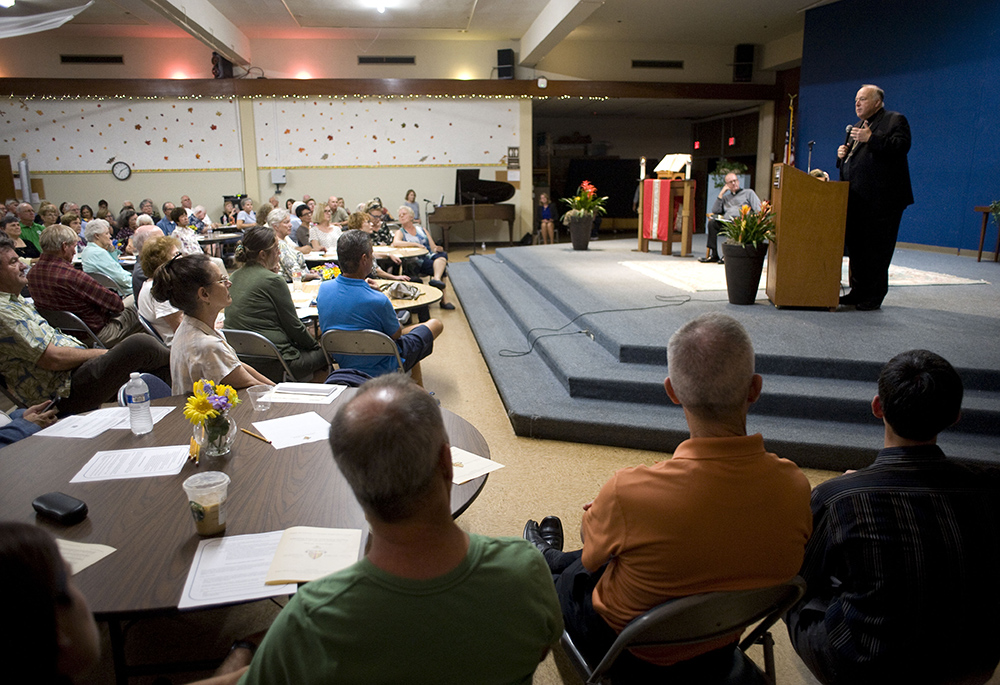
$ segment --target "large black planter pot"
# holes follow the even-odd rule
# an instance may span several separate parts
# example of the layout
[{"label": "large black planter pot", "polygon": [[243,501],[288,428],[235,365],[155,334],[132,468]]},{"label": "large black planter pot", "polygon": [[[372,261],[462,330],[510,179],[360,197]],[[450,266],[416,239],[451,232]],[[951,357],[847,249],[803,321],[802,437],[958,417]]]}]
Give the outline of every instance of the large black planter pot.
[{"label": "large black planter pot", "polygon": [[574,250],[587,250],[595,217],[585,215],[571,217],[569,221],[569,227],[572,244]]},{"label": "large black planter pot", "polygon": [[764,260],[767,254],[768,247],[767,243],[762,243],[757,246],[723,243],[721,247],[725,262],[724,266],[726,277],[729,302],[733,304],[744,305],[751,305],[755,303],[756,297],[760,282]]}]

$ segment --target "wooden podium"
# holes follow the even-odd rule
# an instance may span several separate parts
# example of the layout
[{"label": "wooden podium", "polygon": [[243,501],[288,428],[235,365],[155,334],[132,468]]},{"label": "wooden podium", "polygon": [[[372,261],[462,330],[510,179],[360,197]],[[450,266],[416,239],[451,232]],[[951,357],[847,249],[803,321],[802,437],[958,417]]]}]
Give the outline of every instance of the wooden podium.
[{"label": "wooden podium", "polygon": [[838,305],[848,199],[848,182],[825,182],[786,164],[777,163],[772,168],[772,203],[776,221],[776,239],[769,245],[766,288],[767,297],[777,307],[808,307],[836,309]]},{"label": "wooden podium", "polygon": [[638,247],[639,252],[649,252],[649,241],[661,241],[661,254],[672,255],[674,228],[678,210],[681,214],[682,230],[680,241],[680,256],[687,257],[691,252],[694,217],[692,211],[695,181],[682,178],[663,178],[663,172],[657,172],[662,176],[657,179],[645,179],[642,183],[639,206]]}]

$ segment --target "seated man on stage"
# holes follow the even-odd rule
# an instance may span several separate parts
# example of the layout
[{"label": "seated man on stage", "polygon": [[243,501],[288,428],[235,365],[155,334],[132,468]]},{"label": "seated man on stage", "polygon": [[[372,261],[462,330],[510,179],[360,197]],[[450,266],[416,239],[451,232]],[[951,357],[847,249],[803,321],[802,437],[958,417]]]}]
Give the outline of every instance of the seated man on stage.
[{"label": "seated man on stage", "polygon": [[730,220],[738,216],[743,206],[748,205],[754,213],[761,210],[761,201],[752,189],[741,189],[737,174],[730,172],[725,177],[725,184],[713,205],[710,217],[707,222],[707,231],[706,246],[710,254],[698,260],[703,263],[725,263],[719,255],[717,244],[720,227],[719,220]]},{"label": "seated man on stage", "polygon": [[130,295],[124,302],[122,297],[101,285],[86,273],[75,268],[72,263],[76,250],[78,235],[71,227],[55,224],[44,229],[39,238],[44,253],[28,273],[29,290],[36,307],[46,310],[66,311],[77,315],[97,336],[106,347],[113,347],[130,335],[141,330],[134,298]]},{"label": "seated man on stage", "polygon": [[19,294],[27,283],[26,266],[17,258],[12,239],[0,234],[0,372],[11,390],[27,405],[35,405],[57,396],[63,398],[58,410],[63,415],[85,412],[113,399],[121,385],[127,381],[132,371],[151,372],[169,381],[169,350],[151,336],[141,333],[130,336],[110,350],[86,348],[76,339],[52,328]]},{"label": "seated man on stage", "polygon": [[806,594],[786,618],[792,645],[815,676],[826,684],[923,683],[985,683],[1000,662],[1000,588],[997,584],[997,570],[1000,566],[1000,488],[995,474],[981,473],[948,459],[936,443],[938,433],[959,421],[963,392],[961,377],[945,359],[927,350],[912,350],[895,356],[882,370],[871,412],[884,423],[884,446],[872,465],[818,485],[812,495],[814,533],[808,544],[801,574],[808,584]]},{"label": "seated man on stage", "polygon": [[[390,300],[382,293],[368,284],[367,280],[374,263],[372,244],[368,234],[358,229],[342,233],[337,242],[338,261],[342,272],[340,276],[321,285],[317,297],[320,328],[325,332],[329,330],[361,330],[370,329],[382,332],[395,340],[406,371],[411,371],[415,381],[421,383],[420,371],[417,363],[432,352],[434,339],[443,332],[443,324],[435,318],[405,329],[401,328]],[[393,357],[337,355],[336,360],[341,367],[359,370],[373,376],[396,372],[399,368]]]},{"label": "seated man on stage", "polygon": [[[581,528],[583,550],[563,553],[563,529],[558,517],[527,521],[523,536],[540,548],[553,573],[567,631],[589,663],[596,665],[621,631],[633,619],[667,600],[706,592],[746,590],[785,583],[797,574],[811,528],[808,480],[795,464],[765,451],[762,435],[746,435],[746,412],[761,394],[762,377],[754,372],[754,350],[746,330],[730,316],[711,312],[686,323],[669,339],[666,391],[671,400],[683,408],[691,436],[677,447],[671,459],[618,471],[602,488],[593,501],[585,505]],[[707,643],[665,648],[648,648],[623,655],[615,667],[643,682],[651,682],[650,663],[658,667],[657,679],[668,675],[684,682],[711,682],[717,671],[729,672],[739,637],[738,632]]]},{"label": "seated man on stage", "polygon": [[369,381],[333,418],[329,436],[333,457],[365,513],[372,534],[368,556],[348,568],[304,585],[277,617],[258,650],[241,685],[272,683],[388,683],[431,682],[447,684],[529,683],[537,666],[563,632],[559,606],[545,562],[529,544],[513,538],[489,538],[461,531],[451,516],[452,456],[440,409],[430,395],[401,375],[393,374]]}]

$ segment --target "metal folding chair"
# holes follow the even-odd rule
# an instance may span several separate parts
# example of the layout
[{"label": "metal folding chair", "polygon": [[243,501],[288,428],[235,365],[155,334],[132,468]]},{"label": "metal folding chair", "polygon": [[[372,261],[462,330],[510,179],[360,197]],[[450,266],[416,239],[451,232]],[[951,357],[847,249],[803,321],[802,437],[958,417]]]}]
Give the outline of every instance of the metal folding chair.
[{"label": "metal folding chair", "polygon": [[320,344],[332,367],[334,355],[383,356],[393,356],[397,363],[398,372],[405,373],[403,362],[396,342],[390,337],[382,332],[369,329],[359,331],[343,330],[327,330],[321,337]]},{"label": "metal folding chair", "polygon": [[241,360],[254,367],[254,360],[279,361],[283,372],[283,381],[293,381],[297,380],[276,346],[264,336],[256,332],[232,329],[224,329],[222,332]]},{"label": "metal folding chair", "polygon": [[75,314],[65,311],[40,309],[36,310],[50,325],[64,333],[76,337],[87,346],[93,348],[105,348],[104,344],[92,330]]},{"label": "metal folding chair", "polygon": [[[722,678],[722,683],[775,683],[775,675],[772,639],[768,630],[804,593],[806,585],[802,578],[796,577],[788,582],[775,586],[743,591],[708,593],[679,598],[654,607],[628,624],[596,666],[589,664],[574,644],[568,632],[563,633],[562,646],[586,683],[616,682],[613,667],[619,656],[629,648],[696,644],[720,638],[758,624],[740,643],[731,672]],[[764,646],[765,671],[761,671],[745,654],[746,649],[760,640]],[[703,680],[706,685],[717,681]]]}]

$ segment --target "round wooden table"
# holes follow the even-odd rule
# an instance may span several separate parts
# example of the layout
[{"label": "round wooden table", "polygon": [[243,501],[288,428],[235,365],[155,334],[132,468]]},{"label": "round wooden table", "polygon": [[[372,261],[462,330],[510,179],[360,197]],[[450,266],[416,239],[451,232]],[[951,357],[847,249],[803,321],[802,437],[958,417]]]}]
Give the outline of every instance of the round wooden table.
[{"label": "round wooden table", "polygon": [[[110,430],[94,439],[71,439],[33,436],[4,448],[0,460],[0,519],[35,523],[62,539],[110,545],[118,551],[73,576],[99,620],[115,621],[176,610],[199,541],[181,484],[186,478],[200,471],[220,470],[232,477],[226,535],[269,532],[297,525],[361,529],[366,540],[368,529],[364,514],[333,459],[327,440],[279,450],[239,431],[231,454],[223,459],[202,459],[200,467],[190,462],[175,476],[78,483],[68,482],[97,451],[189,443],[193,430],[180,410],[186,398],[178,396],[156,401],[153,405],[177,407],[144,436],[134,436],[129,430]],[[35,496],[57,490],[84,501],[89,506],[89,517],[75,526],[63,526],[35,516],[31,503]],[[239,426],[253,431],[252,422],[314,410],[329,421],[345,398],[356,392],[349,388],[331,405],[273,403],[267,412],[254,412],[244,390],[239,393],[243,401],[231,414]],[[481,433],[465,420],[444,409],[444,420],[452,445],[489,458],[489,449]],[[452,488],[452,511],[457,516],[473,502],[485,484],[486,476]]]},{"label": "round wooden table", "polygon": [[[442,296],[442,291],[429,285],[417,282],[403,282],[418,289],[421,293],[417,299],[398,299],[388,298],[396,311],[410,310],[428,306],[439,301]],[[305,318],[318,316],[317,307],[308,305],[315,299],[322,281],[315,280],[302,283],[302,291],[295,292],[293,284],[289,284],[293,302]],[[398,282],[390,280],[375,280],[381,286]]]}]

